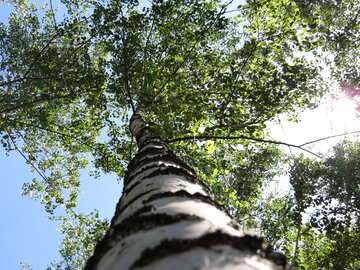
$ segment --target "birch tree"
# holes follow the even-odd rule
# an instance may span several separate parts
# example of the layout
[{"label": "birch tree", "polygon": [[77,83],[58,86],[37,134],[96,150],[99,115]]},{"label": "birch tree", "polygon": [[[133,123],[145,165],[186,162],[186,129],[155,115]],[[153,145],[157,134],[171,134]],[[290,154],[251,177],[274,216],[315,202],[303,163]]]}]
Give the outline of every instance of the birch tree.
[{"label": "birch tree", "polygon": [[[261,238],[244,233],[235,221],[215,199],[209,187],[197,177],[196,172],[177,157],[160,138],[154,137],[143,121],[141,113],[137,110],[130,120],[130,129],[138,144],[139,151],[130,163],[124,179],[124,193],[118,205],[109,230],[102,241],[97,246],[94,254],[87,263],[85,269],[205,269],[280,269],[286,266],[286,257],[263,250]],[[265,258],[271,258],[282,267],[278,267]]]},{"label": "birch tree", "polygon": [[[264,126],[279,114],[289,112],[293,118],[302,109],[314,106],[329,84],[321,74],[323,55],[316,52],[321,46],[308,21],[304,19],[296,1],[253,1],[238,7],[231,2],[211,1],[154,1],[150,2],[126,1],[63,1],[66,10],[63,20],[59,20],[51,6],[39,13],[35,6],[23,0],[15,2],[16,11],[11,16],[7,25],[2,24],[0,35],[1,69],[0,79],[1,125],[2,145],[8,150],[18,150],[41,177],[24,185],[24,192],[39,198],[51,215],[60,204],[69,212],[74,211],[80,187],[79,170],[90,164],[94,167],[96,176],[100,172],[114,172],[127,184],[111,228],[89,265],[104,264],[111,268],[110,259],[100,260],[103,248],[111,253],[114,239],[140,236],[153,230],[142,223],[147,216],[149,226],[154,226],[152,217],[157,214],[165,218],[163,228],[185,229],[184,223],[193,225],[200,230],[177,238],[162,236],[165,244],[158,243],[158,249],[171,250],[170,246],[177,243],[179,255],[189,252],[209,259],[210,241],[222,250],[225,257],[212,255],[214,267],[222,265],[223,259],[234,256],[228,268],[238,263],[245,265],[259,264],[272,265],[260,257],[276,256],[261,250],[259,238],[243,235],[232,220],[217,203],[206,183],[213,188],[234,175],[234,170],[249,161],[249,152],[260,151],[252,142],[266,142]],[[184,210],[183,203],[173,217],[169,214],[172,210],[156,205],[166,200],[165,195],[176,204],[188,200],[191,208]],[[214,212],[215,217],[191,212],[193,207],[204,207]],[[125,235],[114,233],[116,225],[130,227],[135,230]],[[127,267],[148,265],[147,260],[132,261],[127,255]],[[233,202],[241,195],[231,190],[228,197],[235,197],[226,207],[230,211],[235,209]],[[170,255],[156,262],[154,256],[145,254],[140,258],[152,258],[154,263],[169,263]],[[151,200],[148,209],[137,205],[143,200]],[[151,246],[139,246],[139,251],[151,252]],[[207,260],[194,260],[188,263],[209,264]],[[128,128],[130,117],[133,113],[132,134]],[[312,52],[313,61],[304,56]],[[137,211],[154,211],[154,215]],[[133,141],[134,136],[138,140],[137,147]],[[154,172],[158,177],[147,177]],[[207,230],[211,223],[218,224]],[[232,244],[222,245],[229,240]],[[139,133],[146,130],[146,136]]]}]

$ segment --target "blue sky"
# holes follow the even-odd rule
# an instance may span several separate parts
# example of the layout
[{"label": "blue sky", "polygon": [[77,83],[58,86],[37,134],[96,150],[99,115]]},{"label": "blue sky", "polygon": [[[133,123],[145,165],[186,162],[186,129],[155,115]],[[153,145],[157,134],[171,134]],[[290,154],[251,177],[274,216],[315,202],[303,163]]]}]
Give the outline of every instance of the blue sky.
[{"label": "blue sky", "polygon": [[[0,178],[2,182],[0,194],[0,210],[1,214],[0,231],[0,269],[14,270],[20,268],[19,261],[25,261],[33,265],[34,270],[45,270],[48,263],[53,260],[59,258],[57,251],[59,243],[61,239],[61,234],[57,232],[57,224],[49,220],[40,203],[25,197],[21,196],[21,188],[24,181],[30,180],[37,175],[27,166],[21,156],[17,153],[13,152],[8,156],[5,155],[4,149],[0,149]],[[93,179],[84,175],[82,178],[82,193],[79,204],[79,210],[86,212],[90,211],[96,207],[104,217],[112,217],[116,203],[121,193],[121,187],[116,181],[115,177],[105,176],[98,180]]]},{"label": "blue sky", "polygon": [[[24,161],[20,154],[12,152],[8,157],[0,145],[0,177],[1,181],[0,200],[0,210],[1,214],[0,231],[0,270],[15,270],[20,269],[20,261],[25,261],[32,265],[34,270],[45,270],[47,265],[53,260],[60,259],[57,251],[61,238],[61,234],[57,231],[58,225],[54,222],[49,220],[46,213],[40,203],[25,197],[21,196],[21,188],[24,182],[28,181],[37,176]],[[121,194],[122,187],[116,180],[114,176],[104,176],[96,180],[84,174],[81,178],[82,180],[82,191],[79,204],[79,210],[85,213],[97,208],[104,217],[111,218],[114,213],[115,206]],[[11,4],[0,2],[0,22],[5,22],[8,15],[11,11]],[[37,1],[41,3],[46,3],[43,1]]]},{"label": "blue sky", "polygon": [[20,155],[15,153],[7,157],[3,149],[0,149],[0,178],[2,182],[1,188],[0,204],[0,208],[2,220],[0,224],[0,269],[20,269],[19,261],[26,261],[33,264],[35,269],[45,269],[48,260],[56,258],[57,245],[60,240],[60,235],[56,230],[56,224],[47,219],[46,214],[43,210],[41,205],[37,202],[21,196],[21,191],[22,183],[26,180],[30,180],[34,175],[21,159]]}]

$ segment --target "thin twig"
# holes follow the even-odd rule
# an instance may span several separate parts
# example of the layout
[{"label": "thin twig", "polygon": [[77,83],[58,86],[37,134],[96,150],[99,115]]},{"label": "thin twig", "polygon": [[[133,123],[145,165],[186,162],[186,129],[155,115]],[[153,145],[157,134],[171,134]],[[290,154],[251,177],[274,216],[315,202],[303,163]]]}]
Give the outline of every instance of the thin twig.
[{"label": "thin twig", "polygon": [[43,178],[43,180],[47,181],[47,177],[32,163],[26,156],[18,147],[15,141],[11,135],[10,134],[8,130],[6,128],[6,132],[10,139],[16,151],[25,159],[26,163],[30,164],[33,169]]},{"label": "thin twig", "polygon": [[[37,128],[44,131],[60,135],[60,136],[69,138],[73,139],[77,141],[81,144],[89,148],[89,150],[93,150],[94,148],[94,146],[87,143],[83,141],[77,137],[64,133],[49,128],[45,128],[34,124],[31,124],[16,120],[13,120],[13,121],[22,125],[28,126],[30,127]],[[104,155],[108,154],[105,150],[101,150],[101,154],[105,154]],[[118,159],[118,155],[116,152],[115,154]]]},{"label": "thin twig", "polygon": [[[234,81],[234,83],[237,83],[240,77],[241,73],[248,63],[253,55],[256,49],[256,43],[252,43],[251,46],[250,51],[247,56],[242,63],[238,73],[236,75]],[[233,98],[236,90],[237,89],[233,86],[231,91],[227,95],[225,98],[225,101],[219,106],[219,110],[220,114],[223,114],[224,108],[225,108],[229,105]]]},{"label": "thin twig", "polygon": [[[19,78],[4,82],[0,84],[0,87],[6,86],[19,82],[30,79],[31,80],[55,80],[58,78],[52,77],[27,77],[27,75],[35,62],[38,60],[36,59],[35,59],[33,63],[30,65],[29,69],[22,78]],[[90,41],[93,37],[93,35],[91,35],[91,36],[81,43],[80,43],[78,47],[71,51],[70,57],[76,53],[80,49]],[[40,56],[39,54],[36,58],[41,57]]]},{"label": "thin twig", "polygon": [[[49,96],[42,96],[44,97],[39,97],[39,98],[29,102],[24,102],[16,105],[12,107],[8,108],[5,109],[0,111],[1,114],[4,113],[6,114],[24,107],[25,106],[29,106],[48,101],[50,101]],[[60,98],[64,98],[62,97],[55,97],[54,99]]]},{"label": "thin twig", "polygon": [[329,139],[337,137],[344,136],[357,133],[360,133],[360,131],[352,131],[354,132],[350,132],[339,134],[334,135],[325,137],[311,141],[304,143],[298,146],[302,147],[309,144],[315,143],[320,141]]},{"label": "thin twig", "polygon": [[13,121],[22,125],[23,125],[36,128],[52,133],[57,134],[63,137],[67,137],[78,141],[79,142],[83,145],[86,146],[91,149],[93,148],[93,146],[84,142],[80,139],[74,136],[54,130],[49,128],[45,128],[34,124],[31,124],[16,120],[13,120]]},{"label": "thin twig", "polygon": [[88,18],[87,17],[73,25],[71,25],[70,29],[66,30],[66,31],[62,29],[58,29],[43,47],[37,55],[35,56],[33,61],[29,66],[22,77],[23,78],[18,78],[11,81],[11,83],[21,81],[27,78],[28,75],[35,64],[43,53],[50,45],[54,40],[62,35],[66,32],[70,32],[74,26],[78,24],[84,22],[82,21],[87,21]]},{"label": "thin twig", "polygon": [[65,33],[61,30],[63,29],[61,29],[57,31],[43,47],[40,51],[35,57],[33,61],[29,66],[23,77],[24,78],[26,78],[28,74],[29,74],[36,62],[38,62],[39,59],[45,50],[48,49],[48,48],[52,42],[62,34]]},{"label": "thin twig", "polygon": [[20,78],[8,81],[1,83],[0,82],[0,87],[6,86],[19,82],[23,82],[21,81],[28,79],[35,80],[39,80],[54,79],[50,77],[23,77],[21,78]]},{"label": "thin twig", "polygon": [[52,12],[52,16],[54,24],[55,29],[59,29],[58,28],[55,16],[55,12],[54,12],[52,0],[49,0],[50,4],[50,7]]},{"label": "thin twig", "polygon": [[143,77],[143,84],[142,88],[144,89],[148,87],[147,82],[146,66],[146,62],[148,57],[148,47],[149,41],[153,31],[155,22],[155,17],[154,15],[151,24],[150,30],[146,38],[144,49],[143,65],[142,69]]},{"label": "thin twig", "polygon": [[[7,108],[1,111],[0,110],[0,114],[5,113],[5,114],[23,107],[23,106],[34,105],[35,105],[44,101],[52,101],[56,99],[65,98],[69,97],[72,95],[68,95],[66,96],[56,96],[50,99],[46,96],[46,98],[42,98],[29,102],[16,105],[10,108]],[[75,53],[89,42],[93,36],[90,36],[88,39],[79,44],[79,46],[74,49],[69,56],[70,59]],[[46,78],[40,78],[25,77],[18,79],[8,82],[10,84],[16,82],[20,82],[26,79],[48,79],[57,80],[60,78],[50,78],[52,77]],[[61,75],[61,79],[62,81],[66,81],[66,79],[64,79]],[[5,83],[1,84],[0,83],[0,87],[5,84]]]},{"label": "thin twig", "polygon": [[235,12],[239,12],[242,10],[240,9],[233,9],[235,10],[230,10],[225,12],[226,14]]},{"label": "thin twig", "polygon": [[[135,113],[136,109],[131,95],[129,82],[129,78],[128,71],[129,73],[128,67],[129,67],[128,63],[127,46],[126,48],[127,44],[125,33],[125,27],[123,27],[122,35],[123,51],[122,50],[123,58],[123,64],[124,72],[125,88],[133,113]],[[121,13],[122,18],[121,19],[124,24],[124,16],[122,12]]]},{"label": "thin twig", "polygon": [[0,110],[0,114],[6,114],[16,110],[21,109],[26,106],[30,106],[40,104],[38,103],[42,104],[44,102],[53,101],[59,99],[71,97],[73,95],[61,96],[57,96],[49,98],[49,96],[45,95],[44,96],[29,102],[25,102],[12,106],[14,107],[7,108],[1,111]]}]

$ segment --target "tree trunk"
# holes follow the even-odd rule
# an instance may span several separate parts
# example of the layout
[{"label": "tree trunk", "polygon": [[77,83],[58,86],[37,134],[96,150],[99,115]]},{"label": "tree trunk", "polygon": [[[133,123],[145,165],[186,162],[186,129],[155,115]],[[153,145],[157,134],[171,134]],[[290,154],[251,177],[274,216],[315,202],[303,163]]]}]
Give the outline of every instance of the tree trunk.
[{"label": "tree trunk", "polygon": [[94,254],[87,263],[85,270],[108,270],[147,269],[151,270],[218,269],[262,269],[282,269],[286,262],[280,257],[273,256],[272,260],[277,261],[277,265],[268,259],[272,255],[262,250],[262,239],[255,236],[247,235],[241,231],[239,226],[214,199],[212,192],[197,176],[195,171],[178,158],[159,138],[152,137],[142,121],[141,112],[137,111],[130,121],[130,128],[138,143],[139,151],[130,163],[124,181],[124,192],[118,204],[109,230],[103,240],[97,244]]}]

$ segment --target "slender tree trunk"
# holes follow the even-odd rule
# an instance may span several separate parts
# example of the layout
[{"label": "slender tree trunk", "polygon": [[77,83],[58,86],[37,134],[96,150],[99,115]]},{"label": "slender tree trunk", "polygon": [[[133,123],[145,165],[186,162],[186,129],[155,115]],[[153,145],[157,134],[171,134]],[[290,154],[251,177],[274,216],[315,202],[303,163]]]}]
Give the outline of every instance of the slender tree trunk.
[{"label": "slender tree trunk", "polygon": [[[159,270],[214,269],[262,269],[284,269],[264,257],[270,257],[262,248],[262,240],[255,236],[246,235],[240,230],[239,226],[214,199],[212,192],[197,176],[195,171],[178,158],[159,138],[152,137],[143,122],[140,112],[136,112],[130,122],[130,128],[137,141],[139,149],[138,153],[130,163],[124,181],[124,192],[117,206],[116,213],[112,220],[110,229],[102,241],[98,243],[93,256],[88,260],[85,270],[116,270],[139,269]],[[276,263],[284,265],[284,261]]]}]

